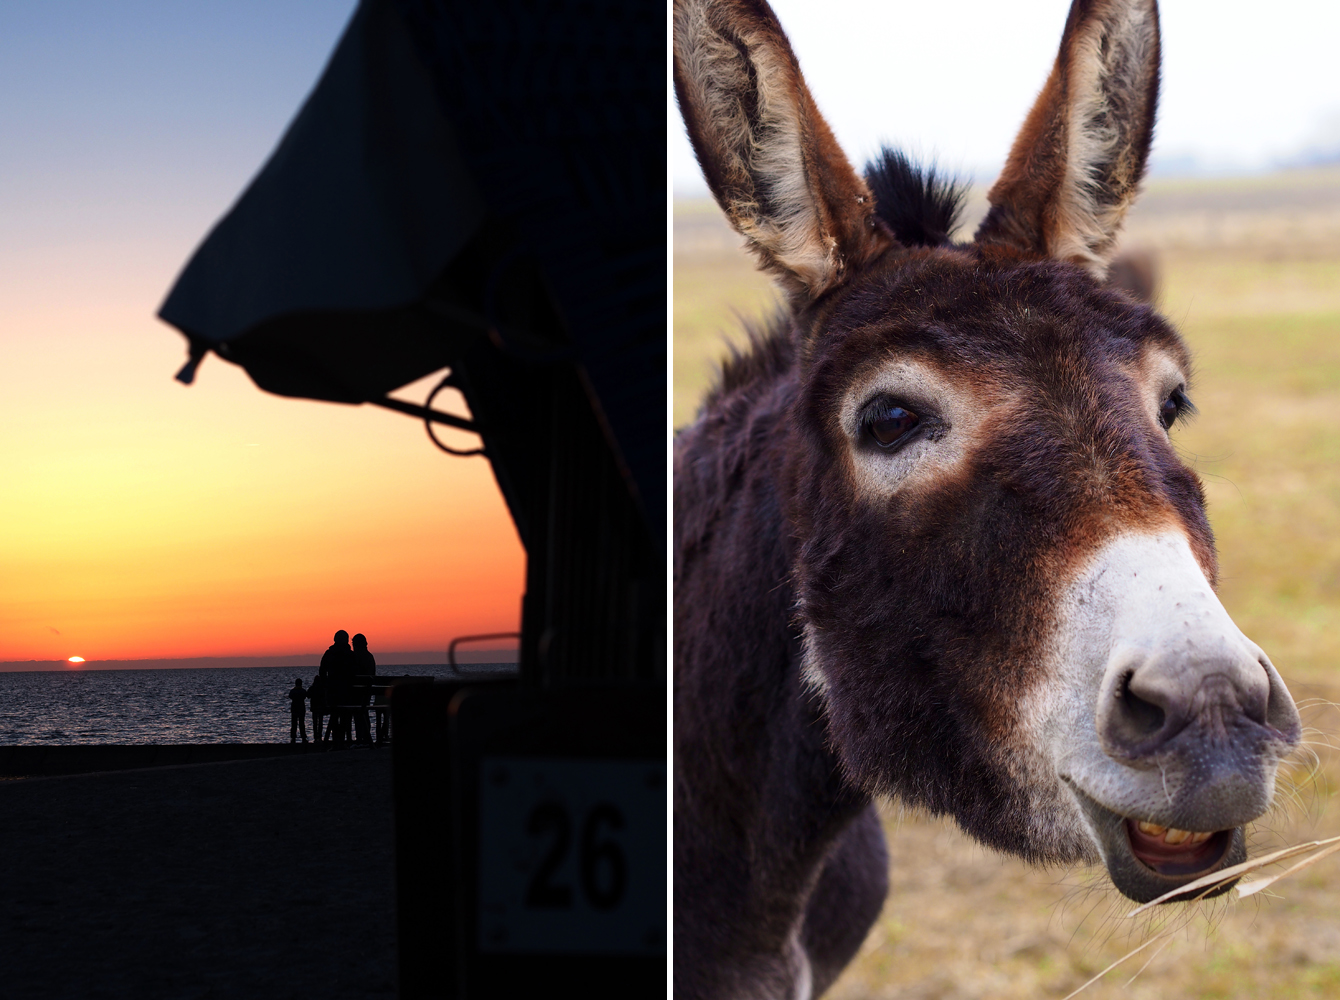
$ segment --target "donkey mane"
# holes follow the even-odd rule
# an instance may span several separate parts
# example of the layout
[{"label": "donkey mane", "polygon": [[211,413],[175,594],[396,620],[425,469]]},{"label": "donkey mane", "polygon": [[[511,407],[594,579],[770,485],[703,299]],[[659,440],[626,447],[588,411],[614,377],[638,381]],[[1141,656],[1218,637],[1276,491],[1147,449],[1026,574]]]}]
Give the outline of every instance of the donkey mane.
[{"label": "donkey mane", "polygon": [[720,362],[719,375],[702,402],[699,412],[706,413],[716,407],[724,397],[745,386],[757,383],[769,383],[791,372],[795,361],[795,346],[791,314],[783,309],[778,309],[770,319],[761,323],[750,320],[744,320],[746,339],[745,345],[727,344],[728,356]]},{"label": "donkey mane", "polygon": [[885,146],[878,157],[866,165],[865,178],[874,198],[876,214],[891,230],[898,241],[906,246],[942,246],[950,243],[950,236],[959,223],[967,193],[967,184],[938,175],[934,168],[917,164],[902,150]]}]

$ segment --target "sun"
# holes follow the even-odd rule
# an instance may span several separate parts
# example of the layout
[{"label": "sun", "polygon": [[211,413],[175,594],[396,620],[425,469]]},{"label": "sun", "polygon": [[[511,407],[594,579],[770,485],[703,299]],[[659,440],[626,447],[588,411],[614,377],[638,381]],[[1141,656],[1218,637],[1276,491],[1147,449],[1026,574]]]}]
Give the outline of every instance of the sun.
[{"label": "sun", "polygon": [[78,656],[70,656],[67,662],[73,665],[77,665],[81,664],[85,662],[85,658]]}]

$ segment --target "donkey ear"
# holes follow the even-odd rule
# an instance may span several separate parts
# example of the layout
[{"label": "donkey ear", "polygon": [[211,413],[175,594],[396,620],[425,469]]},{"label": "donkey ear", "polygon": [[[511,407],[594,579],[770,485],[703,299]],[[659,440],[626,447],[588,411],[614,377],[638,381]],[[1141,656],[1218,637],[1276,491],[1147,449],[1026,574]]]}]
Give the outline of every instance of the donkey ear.
[{"label": "donkey ear", "polygon": [[1152,136],[1159,84],[1159,34],[1157,0],[1073,0],[1055,66],[1014,144],[1003,173],[988,195],[991,207],[975,238],[981,243],[999,243],[1083,265],[1100,278],[1105,275],[1122,222],[1144,173]]},{"label": "donkey ear", "polygon": [[806,87],[793,51],[774,13],[764,0],[675,0],[673,17],[674,77],[679,105],[704,176],[730,222],[799,305],[840,284],[847,275],[893,242],[877,219],[870,190],[844,156]]}]

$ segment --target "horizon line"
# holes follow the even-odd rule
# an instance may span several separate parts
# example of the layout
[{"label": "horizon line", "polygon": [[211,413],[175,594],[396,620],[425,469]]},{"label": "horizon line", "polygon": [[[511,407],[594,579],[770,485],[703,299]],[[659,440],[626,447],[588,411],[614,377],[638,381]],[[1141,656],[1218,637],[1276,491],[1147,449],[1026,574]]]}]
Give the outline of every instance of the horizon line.
[{"label": "horizon line", "polygon": [[[322,653],[309,653],[262,655],[91,659],[75,664],[65,659],[0,660],[0,672],[47,671],[75,672],[81,670],[140,669],[182,669],[287,667],[318,668]],[[429,650],[390,651],[376,655],[379,666],[406,665],[445,665],[447,661],[446,650]],[[516,648],[501,647],[457,652],[457,661],[461,663],[516,663]]]}]

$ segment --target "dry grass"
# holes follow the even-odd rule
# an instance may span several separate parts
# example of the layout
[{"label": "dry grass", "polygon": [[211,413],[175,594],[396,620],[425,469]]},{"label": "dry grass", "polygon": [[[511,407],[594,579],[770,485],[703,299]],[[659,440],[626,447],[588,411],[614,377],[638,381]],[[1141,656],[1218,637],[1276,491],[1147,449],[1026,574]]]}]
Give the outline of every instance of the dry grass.
[{"label": "dry grass", "polygon": [[[1176,434],[1177,445],[1204,477],[1221,554],[1221,597],[1239,625],[1268,651],[1300,701],[1315,699],[1305,712],[1318,760],[1298,765],[1281,796],[1281,807],[1251,830],[1252,854],[1340,834],[1340,809],[1327,808],[1340,779],[1340,758],[1327,745],[1340,730],[1340,713],[1328,703],[1340,694],[1340,170],[1285,174],[1255,180],[1153,184],[1130,222],[1129,241],[1158,251],[1164,274],[1162,306],[1190,342],[1199,363],[1194,395],[1201,416]],[[1131,921],[1131,904],[1108,887],[1100,871],[1045,872],[988,854],[944,821],[897,815],[891,806],[887,819],[893,884],[887,905],[858,958],[828,995],[837,999],[1064,997],[1115,960],[1160,933],[1167,934],[1084,991],[1080,997],[1330,997],[1340,995],[1340,858],[1328,858],[1243,900],[1234,895],[1192,909],[1175,905]],[[709,204],[675,209],[674,407],[677,426],[690,420],[726,340],[740,337],[739,316],[760,317],[776,298]]]}]

